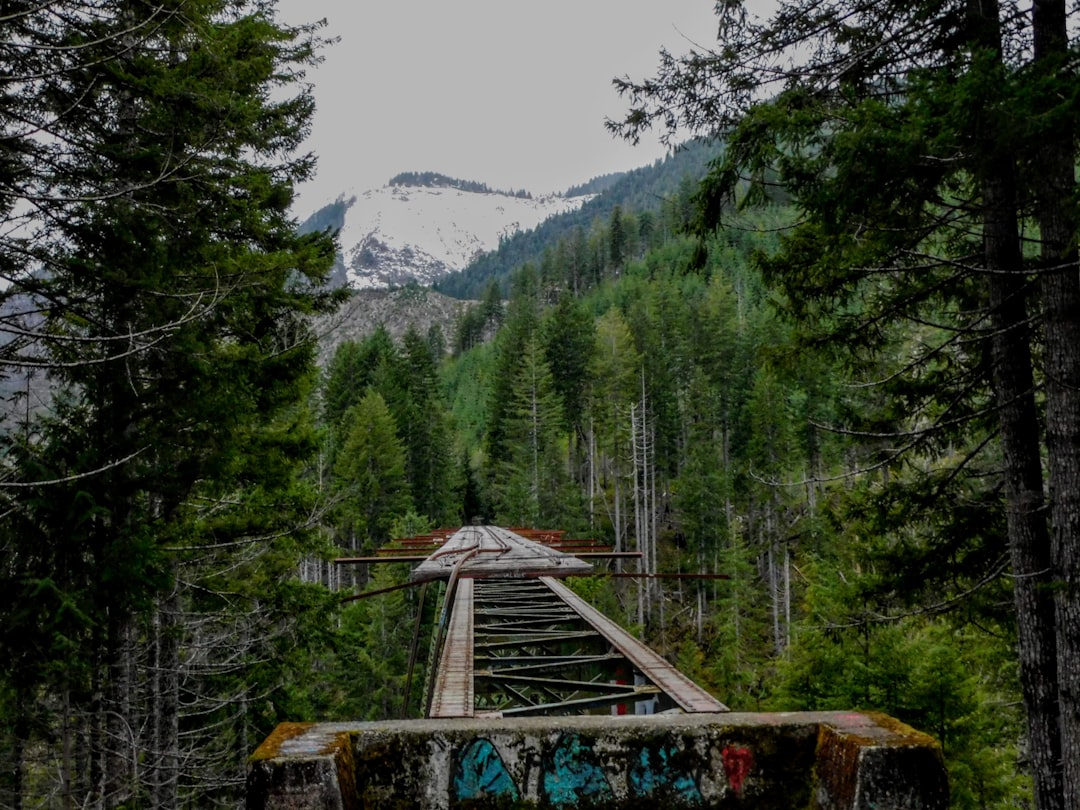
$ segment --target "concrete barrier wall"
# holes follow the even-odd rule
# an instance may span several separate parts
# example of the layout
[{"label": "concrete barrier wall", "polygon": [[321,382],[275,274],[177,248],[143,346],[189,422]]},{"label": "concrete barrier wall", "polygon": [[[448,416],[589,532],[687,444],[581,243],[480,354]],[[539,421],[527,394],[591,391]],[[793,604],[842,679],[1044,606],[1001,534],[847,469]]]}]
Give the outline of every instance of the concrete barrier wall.
[{"label": "concrete barrier wall", "polygon": [[358,810],[362,808],[567,807],[617,808],[750,807],[760,810],[945,810],[948,804],[947,784],[939,747],[932,739],[886,716],[861,713],[725,713],[611,717],[585,716],[559,718],[426,720],[373,723],[283,724],[260,746],[249,763],[247,810]]}]

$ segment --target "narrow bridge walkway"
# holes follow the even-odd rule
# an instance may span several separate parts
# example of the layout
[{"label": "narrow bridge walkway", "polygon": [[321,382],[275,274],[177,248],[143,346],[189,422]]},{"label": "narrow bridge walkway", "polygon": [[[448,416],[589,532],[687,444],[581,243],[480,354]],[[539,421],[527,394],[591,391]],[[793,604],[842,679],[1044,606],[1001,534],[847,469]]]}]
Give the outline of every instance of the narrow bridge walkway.
[{"label": "narrow bridge walkway", "polygon": [[427,717],[518,716],[564,715],[593,713],[648,714],[664,711],[709,712],[727,711],[726,707],[619,626],[595,609],[556,578],[592,574],[592,565],[565,552],[499,527],[465,527],[456,533],[414,570],[413,579],[421,582],[438,577],[448,580],[433,654],[437,667],[425,702]]}]

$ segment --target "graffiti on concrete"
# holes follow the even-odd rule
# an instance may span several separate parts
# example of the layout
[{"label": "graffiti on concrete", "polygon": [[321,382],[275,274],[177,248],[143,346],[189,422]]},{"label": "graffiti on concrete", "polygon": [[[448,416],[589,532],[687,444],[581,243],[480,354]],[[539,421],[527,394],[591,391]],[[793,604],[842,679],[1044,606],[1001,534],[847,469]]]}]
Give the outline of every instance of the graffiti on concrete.
[{"label": "graffiti on concrete", "polygon": [[474,740],[456,756],[453,774],[453,791],[457,801],[469,801],[490,798],[504,798],[515,802],[519,795],[516,786],[511,778],[499,753],[491,742],[483,738]]},{"label": "graffiti on concrete", "polygon": [[743,785],[745,780],[753,766],[753,756],[751,751],[746,748],[730,746],[723,749],[721,755],[725,773],[729,784],[736,795],[741,796]]},{"label": "graffiti on concrete", "polygon": [[594,802],[609,800],[613,797],[613,792],[592,748],[583,742],[577,733],[562,734],[552,752],[546,760],[542,775],[543,792],[550,803],[556,806],[575,805],[583,801]]},{"label": "graffiti on concrete", "polygon": [[[455,753],[450,789],[451,806],[484,800],[518,801],[520,797],[539,799],[553,807],[593,806],[622,797],[674,801],[674,806],[700,806],[704,800],[694,763],[700,760],[691,752],[682,750],[676,742],[644,739],[629,751],[607,760],[595,750],[591,741],[575,732],[564,732],[551,745],[541,747],[531,765],[512,755],[510,769],[491,740],[477,737]],[[748,748],[724,747],[722,754],[725,774],[731,790],[740,795],[753,765],[753,756]],[[518,775],[517,782],[511,773],[512,768]]]},{"label": "graffiti on concrete", "polygon": [[655,797],[670,797],[679,799],[690,804],[700,803],[703,799],[697,784],[692,774],[680,767],[677,761],[678,750],[672,745],[664,745],[654,749],[643,747],[639,754],[638,760],[629,772],[629,785],[631,795],[642,798]]}]

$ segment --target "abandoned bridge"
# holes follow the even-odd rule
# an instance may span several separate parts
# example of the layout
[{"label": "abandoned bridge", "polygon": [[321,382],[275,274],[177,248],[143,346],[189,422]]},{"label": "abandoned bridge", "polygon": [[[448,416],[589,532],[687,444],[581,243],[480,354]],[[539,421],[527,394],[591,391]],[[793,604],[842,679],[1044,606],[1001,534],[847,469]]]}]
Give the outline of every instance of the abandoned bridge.
[{"label": "abandoned bridge", "polygon": [[[571,590],[560,580],[594,573],[595,560],[636,556],[587,542],[566,540],[562,533],[470,525],[460,529],[396,541],[374,557],[341,559],[340,564],[413,562],[410,580],[425,599],[432,583],[439,601],[430,645],[422,718],[379,722],[285,723],[263,742],[248,763],[248,810],[356,810],[360,808],[551,807],[716,807],[945,810],[949,799],[940,749],[932,739],[886,716],[860,712],[736,713]],[[409,689],[419,644],[414,641],[410,665]]]}]

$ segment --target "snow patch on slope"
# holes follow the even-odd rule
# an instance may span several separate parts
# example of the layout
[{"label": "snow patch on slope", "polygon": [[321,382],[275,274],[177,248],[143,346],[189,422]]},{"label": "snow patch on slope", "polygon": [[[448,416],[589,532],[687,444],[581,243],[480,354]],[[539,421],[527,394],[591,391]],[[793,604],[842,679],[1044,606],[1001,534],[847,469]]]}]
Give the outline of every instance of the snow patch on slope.
[{"label": "snow patch on slope", "polygon": [[493,192],[472,192],[450,187],[385,186],[355,196],[345,216],[345,223],[339,237],[349,286],[358,289],[381,288],[401,285],[414,281],[427,286],[449,273],[462,270],[479,254],[497,248],[501,239],[518,231],[532,229],[551,216],[578,208],[589,198],[552,195],[532,199]]}]

